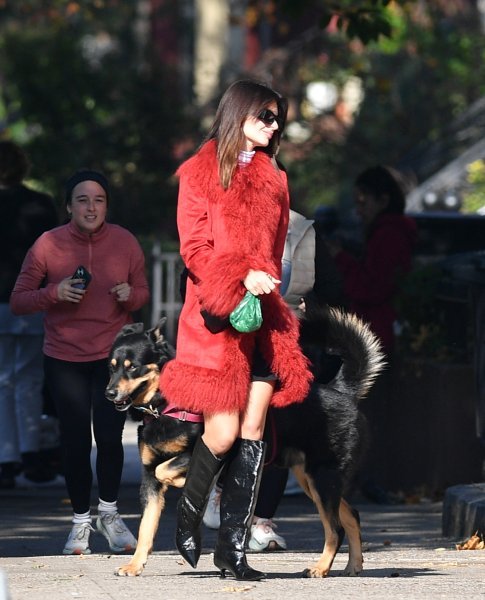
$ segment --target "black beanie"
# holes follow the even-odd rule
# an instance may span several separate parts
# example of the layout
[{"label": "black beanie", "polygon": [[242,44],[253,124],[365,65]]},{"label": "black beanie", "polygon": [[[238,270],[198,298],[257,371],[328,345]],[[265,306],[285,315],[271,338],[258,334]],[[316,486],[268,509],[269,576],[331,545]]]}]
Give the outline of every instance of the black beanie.
[{"label": "black beanie", "polygon": [[107,201],[109,201],[110,193],[108,179],[100,172],[87,169],[76,171],[66,182],[65,187],[66,192],[65,199],[66,205],[70,203],[73,190],[76,185],[84,181],[93,181],[98,183],[105,190]]}]

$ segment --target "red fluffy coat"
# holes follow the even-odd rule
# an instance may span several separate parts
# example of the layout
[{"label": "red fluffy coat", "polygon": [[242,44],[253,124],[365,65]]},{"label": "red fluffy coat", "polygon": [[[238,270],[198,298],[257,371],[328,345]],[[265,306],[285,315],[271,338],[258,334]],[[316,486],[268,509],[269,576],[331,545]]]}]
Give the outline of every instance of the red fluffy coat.
[{"label": "red fluffy coat", "polygon": [[179,168],[180,185],[178,209],[178,225],[182,257],[191,274],[187,284],[186,298],[179,322],[176,358],[165,366],[160,379],[160,391],[170,401],[185,409],[204,413],[244,411],[250,380],[250,362],[256,342],[278,380],[271,404],[277,406],[303,401],[312,378],[298,344],[298,322],[277,291],[262,296],[263,324],[260,330],[251,334],[240,334],[230,327],[217,334],[211,334],[205,326],[200,311],[204,309],[217,316],[227,317],[246,292],[242,282],[250,269],[261,269],[279,278],[282,254],[288,225],[289,201],[285,174],[277,170],[265,152],[257,151],[250,165],[237,168],[230,187],[225,192],[219,182],[215,141],[204,144],[200,151]]}]

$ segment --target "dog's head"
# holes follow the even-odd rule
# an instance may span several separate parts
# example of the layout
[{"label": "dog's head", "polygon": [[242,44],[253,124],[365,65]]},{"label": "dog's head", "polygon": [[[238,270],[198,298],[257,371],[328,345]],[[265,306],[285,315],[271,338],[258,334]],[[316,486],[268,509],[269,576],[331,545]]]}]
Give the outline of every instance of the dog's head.
[{"label": "dog's head", "polygon": [[165,363],[174,357],[174,350],[164,338],[161,331],[166,319],[162,318],[156,327],[143,331],[143,323],[135,323],[124,326],[118,334],[113,343],[109,358],[110,379],[105,391],[106,398],[114,403],[117,410],[124,411],[131,407],[140,408],[151,406],[158,394],[159,378],[161,368]]}]

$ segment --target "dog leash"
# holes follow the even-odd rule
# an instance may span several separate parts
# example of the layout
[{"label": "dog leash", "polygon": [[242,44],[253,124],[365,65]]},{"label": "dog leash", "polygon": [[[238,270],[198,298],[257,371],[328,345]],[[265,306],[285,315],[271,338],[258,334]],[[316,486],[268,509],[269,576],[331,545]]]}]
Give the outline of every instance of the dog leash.
[{"label": "dog leash", "polygon": [[148,407],[143,406],[135,407],[136,409],[146,413],[144,418],[145,422],[149,422],[150,419],[159,419],[161,415],[163,415],[183,421],[198,423],[203,423],[203,413],[195,413],[188,411],[179,410],[179,408],[172,404],[168,404],[160,414],[158,408],[151,405]]},{"label": "dog leash", "polygon": [[196,413],[188,411],[181,410],[176,406],[169,403],[162,412],[163,415],[183,421],[187,421],[197,423],[202,423],[204,420],[202,413]]},{"label": "dog leash", "polygon": [[[202,413],[195,413],[187,411],[180,411],[176,405],[171,404],[167,404],[161,414],[182,421],[187,421],[197,423],[203,423],[204,419]],[[272,464],[277,454],[277,437],[274,416],[272,410],[268,410],[268,416],[270,420],[271,442],[271,454],[268,460],[263,464],[266,466]],[[139,409],[149,414],[151,418],[160,418],[160,413],[157,408],[153,408],[151,405],[148,407],[136,407]],[[144,419],[149,419],[147,414]]]}]

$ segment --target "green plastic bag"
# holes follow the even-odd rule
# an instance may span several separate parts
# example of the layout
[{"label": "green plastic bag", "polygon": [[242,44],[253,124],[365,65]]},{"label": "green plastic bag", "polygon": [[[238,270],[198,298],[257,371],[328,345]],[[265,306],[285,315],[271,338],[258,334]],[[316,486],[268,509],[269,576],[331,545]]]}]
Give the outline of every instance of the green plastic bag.
[{"label": "green plastic bag", "polygon": [[242,300],[230,314],[229,317],[230,322],[234,329],[243,333],[248,333],[258,330],[261,326],[263,321],[261,307],[261,303],[258,297],[247,291]]}]

